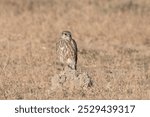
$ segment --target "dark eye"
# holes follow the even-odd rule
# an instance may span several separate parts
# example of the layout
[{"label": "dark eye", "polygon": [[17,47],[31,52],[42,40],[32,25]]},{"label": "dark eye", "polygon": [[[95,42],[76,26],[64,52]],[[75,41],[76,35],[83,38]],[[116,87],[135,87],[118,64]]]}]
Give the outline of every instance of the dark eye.
[{"label": "dark eye", "polygon": [[67,36],[66,32],[65,35],[66,36]]}]

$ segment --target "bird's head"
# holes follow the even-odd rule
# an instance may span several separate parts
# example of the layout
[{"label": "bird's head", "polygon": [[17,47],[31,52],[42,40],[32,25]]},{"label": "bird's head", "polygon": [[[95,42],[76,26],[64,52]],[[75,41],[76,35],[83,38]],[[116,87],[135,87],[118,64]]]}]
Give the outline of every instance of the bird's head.
[{"label": "bird's head", "polygon": [[67,40],[71,40],[72,39],[71,32],[69,31],[63,31],[61,37],[63,39]]}]

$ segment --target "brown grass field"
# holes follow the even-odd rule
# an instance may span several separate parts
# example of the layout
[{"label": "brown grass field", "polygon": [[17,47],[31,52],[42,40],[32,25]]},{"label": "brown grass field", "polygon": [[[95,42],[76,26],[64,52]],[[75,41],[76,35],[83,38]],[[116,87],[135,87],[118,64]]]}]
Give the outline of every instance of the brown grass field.
[{"label": "brown grass field", "polygon": [[[0,99],[76,99],[150,99],[150,0],[0,0]],[[71,90],[69,89],[63,89],[59,91],[51,90],[51,77],[56,73],[61,72],[55,66],[56,57],[55,50],[55,44],[58,40],[62,31],[67,30],[72,32],[73,37],[77,42],[79,51],[78,54],[78,68],[89,73],[93,82],[93,86],[86,89]]]}]

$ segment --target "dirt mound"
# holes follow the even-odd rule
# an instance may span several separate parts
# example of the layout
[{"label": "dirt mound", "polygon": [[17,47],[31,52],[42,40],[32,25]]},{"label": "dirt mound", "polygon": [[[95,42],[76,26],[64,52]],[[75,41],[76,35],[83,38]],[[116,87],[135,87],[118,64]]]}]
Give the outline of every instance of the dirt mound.
[{"label": "dirt mound", "polygon": [[54,90],[55,89],[62,88],[73,89],[86,88],[92,85],[92,82],[90,77],[88,73],[86,72],[77,71],[68,69],[66,67],[66,69],[62,71],[58,74],[56,74],[53,76],[51,80],[52,86],[51,88]]}]

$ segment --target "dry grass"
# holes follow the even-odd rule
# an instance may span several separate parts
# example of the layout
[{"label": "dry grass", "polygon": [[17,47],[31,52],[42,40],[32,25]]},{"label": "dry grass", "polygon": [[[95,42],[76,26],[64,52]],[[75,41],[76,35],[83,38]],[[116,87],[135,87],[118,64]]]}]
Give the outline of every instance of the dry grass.
[{"label": "dry grass", "polygon": [[[80,2],[77,0],[0,0],[0,99],[150,99],[150,19],[150,1],[148,0],[80,0]],[[63,89],[58,92],[50,90],[51,84],[50,80],[53,75],[60,71],[54,68],[55,60],[55,43],[63,30],[70,30],[73,34],[74,39],[77,41],[79,50],[79,60],[78,65],[80,69],[87,71],[91,76],[94,82],[92,87],[86,90],[76,90],[70,91],[67,89]]]}]

